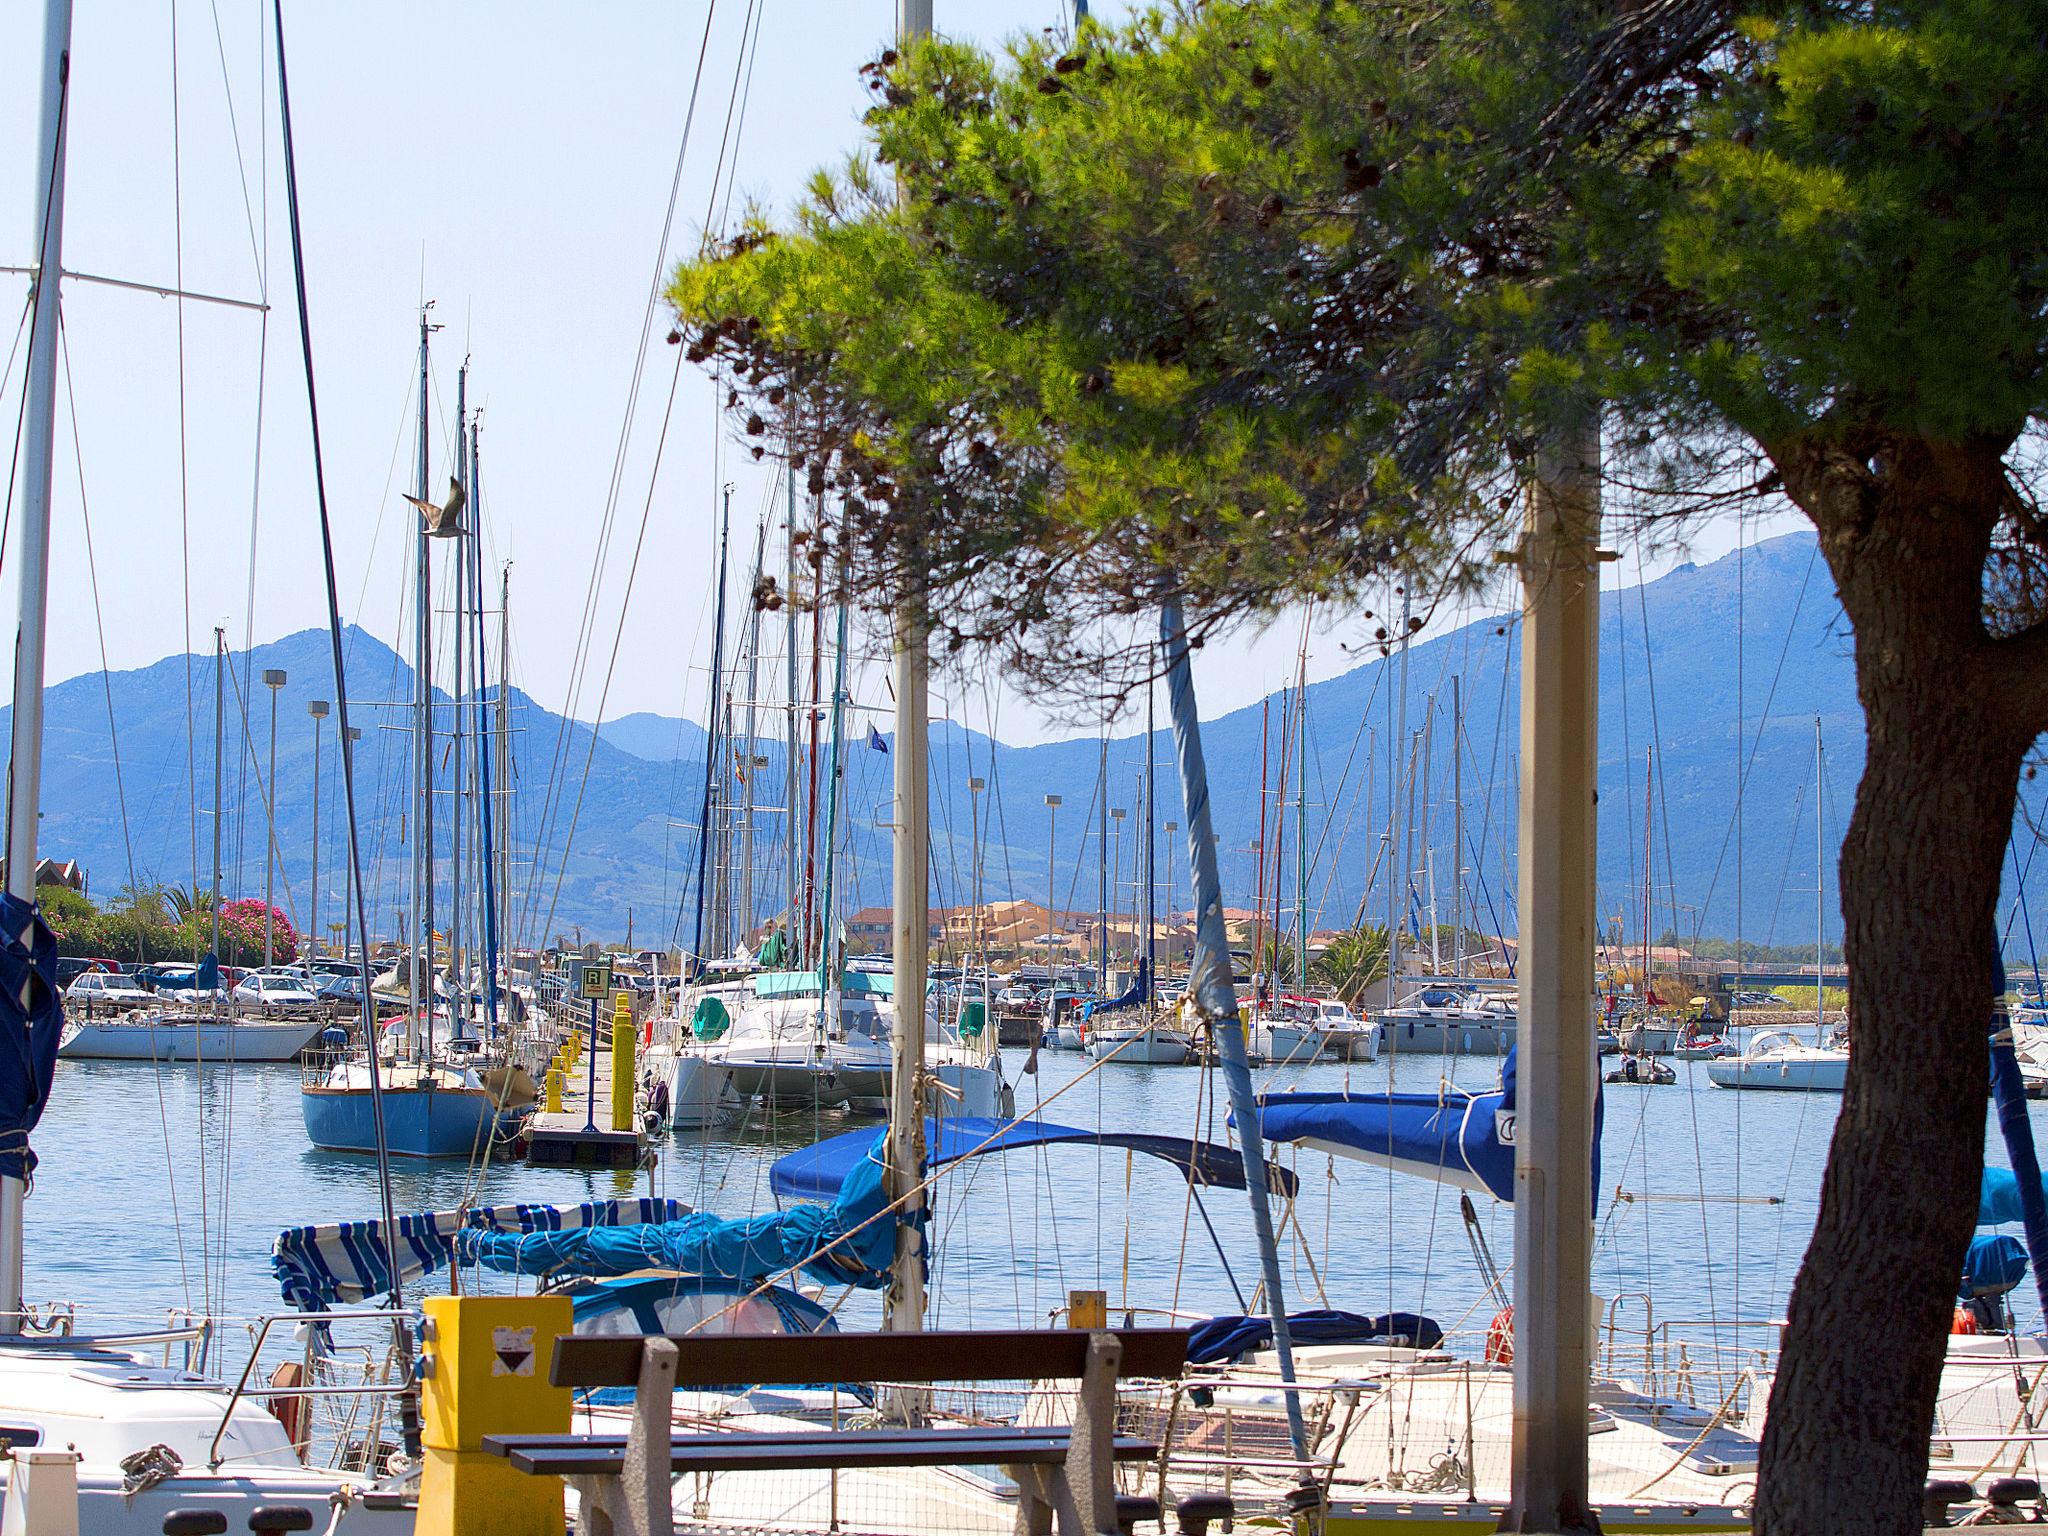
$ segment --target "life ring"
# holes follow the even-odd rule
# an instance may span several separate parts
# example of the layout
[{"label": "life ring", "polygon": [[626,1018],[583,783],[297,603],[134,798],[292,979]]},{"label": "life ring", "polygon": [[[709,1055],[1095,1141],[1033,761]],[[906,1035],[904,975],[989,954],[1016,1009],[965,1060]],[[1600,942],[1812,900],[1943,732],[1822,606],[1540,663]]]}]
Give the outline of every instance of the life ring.
[{"label": "life ring", "polygon": [[1512,1364],[1514,1358],[1513,1307],[1511,1303],[1497,1312],[1488,1325],[1484,1349],[1484,1358],[1488,1363]]},{"label": "life ring", "polygon": [[[285,1396],[266,1399],[265,1406],[283,1427],[300,1461],[305,1460],[310,1440],[309,1429],[310,1399],[299,1396]],[[282,1389],[295,1389],[305,1385],[303,1367],[298,1361],[285,1361],[278,1365],[269,1377],[269,1386]]]}]

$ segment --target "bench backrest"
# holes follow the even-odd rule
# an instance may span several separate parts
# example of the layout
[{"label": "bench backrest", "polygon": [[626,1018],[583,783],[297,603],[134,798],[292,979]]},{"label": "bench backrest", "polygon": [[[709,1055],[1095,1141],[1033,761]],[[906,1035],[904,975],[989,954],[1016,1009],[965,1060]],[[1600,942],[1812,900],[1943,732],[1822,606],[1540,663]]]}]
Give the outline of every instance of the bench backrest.
[{"label": "bench backrest", "polygon": [[[939,1331],[916,1333],[719,1334],[677,1336],[677,1388],[705,1388],[740,1384],[780,1386],[835,1382],[938,1382],[1077,1379],[1083,1375],[1091,1334],[1083,1329],[1044,1330]],[[549,1376],[553,1386],[579,1388],[632,1387],[639,1381],[644,1335],[588,1336],[574,1335],[557,1338]],[[1123,1346],[1118,1375],[1145,1378],[1176,1378],[1186,1365],[1188,1333],[1183,1329],[1110,1329]]]}]

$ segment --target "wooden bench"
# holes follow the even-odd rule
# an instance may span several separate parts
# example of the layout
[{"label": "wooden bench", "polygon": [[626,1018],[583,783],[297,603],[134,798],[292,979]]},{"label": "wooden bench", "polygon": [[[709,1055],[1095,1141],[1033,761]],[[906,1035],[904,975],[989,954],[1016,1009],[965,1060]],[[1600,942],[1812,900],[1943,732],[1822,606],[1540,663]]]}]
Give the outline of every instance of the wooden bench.
[{"label": "wooden bench", "polygon": [[[484,1437],[484,1450],[506,1457],[519,1472],[567,1478],[578,1490],[585,1536],[672,1536],[672,1478],[679,1473],[1001,1465],[1019,1486],[1015,1530],[1025,1536],[1095,1536],[1118,1531],[1114,1462],[1157,1458],[1157,1443],[1114,1435],[1117,1377],[1174,1378],[1186,1366],[1186,1330],[1072,1330],[790,1335],[567,1336],[556,1339],[550,1375],[553,1385],[580,1389],[634,1387],[630,1430],[624,1435],[512,1435]],[[1073,1427],[990,1426],[674,1433],[672,1395],[676,1390],[846,1382],[908,1385],[1058,1379],[1079,1381]]]}]

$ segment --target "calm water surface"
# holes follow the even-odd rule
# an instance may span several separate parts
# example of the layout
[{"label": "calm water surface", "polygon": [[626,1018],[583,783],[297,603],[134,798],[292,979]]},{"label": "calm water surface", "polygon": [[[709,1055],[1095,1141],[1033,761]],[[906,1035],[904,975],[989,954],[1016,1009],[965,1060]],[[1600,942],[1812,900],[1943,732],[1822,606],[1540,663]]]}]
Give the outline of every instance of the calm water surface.
[{"label": "calm water surface", "polygon": [[[375,1215],[379,1203],[371,1160],[311,1150],[301,1122],[297,1070],[59,1062],[52,1104],[35,1139],[42,1159],[28,1208],[27,1290],[34,1301],[71,1300],[100,1320],[161,1320],[167,1308],[189,1305],[242,1317],[281,1309],[268,1252],[281,1227]],[[1647,1298],[1658,1318],[1777,1318],[1814,1220],[1819,1179],[1839,1098],[1712,1088],[1701,1064],[1680,1063],[1678,1086],[1607,1088],[1595,1290],[1607,1297]],[[1176,1306],[1195,1312],[1235,1311],[1256,1289],[1259,1270],[1242,1193],[1204,1190],[1198,1207],[1170,1165],[1083,1147],[977,1159],[943,1176],[934,1223],[934,1317],[955,1327],[1041,1322],[1072,1288],[1106,1289],[1114,1306]],[[1455,1191],[1322,1154],[1289,1154],[1303,1186],[1285,1251],[1289,1305],[1426,1312],[1452,1330],[1482,1328],[1490,1315]],[[807,1114],[754,1120],[731,1133],[678,1135],[663,1143],[658,1168],[635,1175],[494,1165],[483,1174],[482,1201],[576,1201],[651,1190],[733,1217],[771,1209],[766,1172],[783,1153],[865,1121]],[[1220,1080],[1202,1069],[1092,1065],[1080,1055],[1042,1054],[1038,1076],[1019,1080],[1019,1109],[1042,1102],[1044,1119],[1081,1127],[1224,1136]],[[1432,1089],[1441,1075],[1438,1060],[1409,1059],[1255,1073],[1261,1087]],[[398,1161],[394,1193],[399,1210],[454,1207],[472,1192],[466,1167]],[[1499,1263],[1512,1262],[1512,1209],[1481,1199],[1478,1219]],[[1452,1080],[1472,1088],[1492,1087],[1498,1061],[1455,1063]],[[851,1327],[879,1317],[878,1300],[856,1295],[839,1315]],[[2015,1293],[2024,1321],[2037,1322],[2030,1285]],[[1023,1053],[1008,1051],[1008,1070],[1017,1079]],[[1990,1158],[2007,1160],[1993,1133]]]}]

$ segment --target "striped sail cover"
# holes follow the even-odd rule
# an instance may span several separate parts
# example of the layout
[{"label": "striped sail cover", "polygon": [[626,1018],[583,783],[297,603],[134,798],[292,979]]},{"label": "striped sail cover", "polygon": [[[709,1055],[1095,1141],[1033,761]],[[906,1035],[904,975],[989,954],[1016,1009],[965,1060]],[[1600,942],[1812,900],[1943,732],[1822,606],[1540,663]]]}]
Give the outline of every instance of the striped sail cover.
[{"label": "striped sail cover", "polygon": [[[448,1264],[457,1232],[465,1228],[516,1235],[677,1221],[690,1212],[690,1205],[670,1198],[637,1197],[567,1206],[519,1203],[480,1208],[410,1213],[398,1218],[397,1260],[403,1280],[412,1280]],[[350,1304],[389,1291],[380,1219],[288,1228],[274,1241],[272,1266],[285,1301],[298,1311],[319,1312],[337,1303]]]}]

